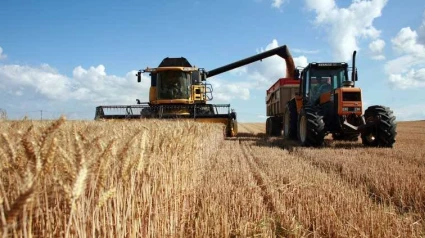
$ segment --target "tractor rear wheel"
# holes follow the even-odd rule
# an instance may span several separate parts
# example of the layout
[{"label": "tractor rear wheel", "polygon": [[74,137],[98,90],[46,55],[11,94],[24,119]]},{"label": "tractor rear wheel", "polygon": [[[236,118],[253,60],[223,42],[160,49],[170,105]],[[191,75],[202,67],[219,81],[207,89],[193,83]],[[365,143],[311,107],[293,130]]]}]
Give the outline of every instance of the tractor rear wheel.
[{"label": "tractor rear wheel", "polygon": [[317,147],[323,145],[325,134],[325,124],[323,120],[323,116],[319,115],[317,110],[313,107],[309,106],[305,106],[301,111],[299,116],[298,127],[298,138],[302,146],[312,146]]},{"label": "tractor rear wheel", "polygon": [[370,106],[365,112],[364,118],[365,116],[366,123],[371,122],[378,120],[376,125],[368,128],[361,134],[362,142],[365,146],[378,147],[392,147],[395,142],[395,138],[397,134],[396,129],[397,125],[393,113],[388,107],[380,106]]},{"label": "tractor rear wheel", "polygon": [[284,116],[283,126],[283,130],[284,138],[293,140],[297,139],[297,116],[296,105],[294,100],[290,100],[287,104]]}]

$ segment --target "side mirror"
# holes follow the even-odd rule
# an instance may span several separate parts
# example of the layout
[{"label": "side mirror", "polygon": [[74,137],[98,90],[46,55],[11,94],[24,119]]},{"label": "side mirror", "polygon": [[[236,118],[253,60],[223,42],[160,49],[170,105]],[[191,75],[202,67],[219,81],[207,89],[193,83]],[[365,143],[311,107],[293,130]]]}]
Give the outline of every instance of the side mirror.
[{"label": "side mirror", "polygon": [[157,73],[152,73],[150,74],[151,78],[151,85],[152,87],[156,87],[157,83]]},{"label": "side mirror", "polygon": [[299,79],[300,75],[300,73],[299,69],[295,69],[294,71],[294,75],[295,79]]},{"label": "side mirror", "polygon": [[194,84],[198,84],[200,81],[200,75],[199,71],[193,71],[192,74],[192,81]]},{"label": "side mirror", "polygon": [[140,84],[141,80],[141,73],[142,73],[140,69],[136,75],[137,77],[137,82],[139,82]]}]

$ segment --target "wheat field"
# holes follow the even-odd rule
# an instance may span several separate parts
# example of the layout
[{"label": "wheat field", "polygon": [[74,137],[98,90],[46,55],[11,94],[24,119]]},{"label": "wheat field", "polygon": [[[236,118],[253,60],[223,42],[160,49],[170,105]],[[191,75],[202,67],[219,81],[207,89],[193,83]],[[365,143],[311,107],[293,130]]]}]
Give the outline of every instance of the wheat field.
[{"label": "wheat field", "polygon": [[425,237],[425,122],[399,122],[397,142],[393,149],[365,148],[358,142],[337,142],[327,139],[324,148],[305,148],[281,138],[269,138],[264,136],[264,123],[251,123],[239,124],[240,137],[228,139],[223,137],[223,129],[220,125],[199,123],[188,121],[70,121],[63,118],[54,121],[0,121],[0,236],[5,237]]}]

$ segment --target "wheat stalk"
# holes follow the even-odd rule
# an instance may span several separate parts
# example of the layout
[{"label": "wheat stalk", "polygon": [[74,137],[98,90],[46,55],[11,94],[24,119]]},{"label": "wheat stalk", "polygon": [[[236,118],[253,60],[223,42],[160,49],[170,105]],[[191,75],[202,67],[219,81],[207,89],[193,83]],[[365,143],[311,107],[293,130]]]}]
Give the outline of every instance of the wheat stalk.
[{"label": "wheat stalk", "polygon": [[108,200],[114,196],[115,196],[116,190],[116,188],[112,188],[102,194],[102,196],[100,197],[96,206],[98,209],[102,207],[107,201]]},{"label": "wheat stalk", "polygon": [[145,149],[146,145],[147,137],[147,132],[144,132],[141,139],[140,146],[139,158],[137,166],[137,171],[139,172],[143,170]]},{"label": "wheat stalk", "polygon": [[[47,139],[49,135],[55,132],[66,120],[66,119],[63,115],[62,117],[54,122],[45,130],[43,132],[40,138],[39,139],[38,144],[41,152],[44,147]],[[42,156],[40,157],[45,157],[43,156]]]},{"label": "wheat stalk", "polygon": [[33,184],[34,186],[34,178],[30,175],[32,174],[28,173],[26,187],[27,187],[26,191],[20,194],[17,198],[12,204],[9,210],[5,212],[5,215],[6,225],[10,225],[15,219],[22,210],[27,203],[31,200],[31,197],[34,191]]},{"label": "wheat stalk", "polygon": [[71,201],[70,205],[71,209],[71,213],[70,213],[67,227],[65,235],[65,237],[68,237],[69,235],[70,228],[72,223],[72,219],[75,212],[76,200],[82,195],[85,190],[86,185],[86,181],[88,174],[87,162],[84,155],[83,150],[81,147],[77,133],[75,133],[75,129],[74,127],[75,143],[76,152],[75,155],[77,164],[78,162],[79,170],[76,179],[73,186],[71,197]]},{"label": "wheat stalk", "polygon": [[3,139],[6,143],[8,150],[8,155],[11,160],[14,161],[16,160],[16,153],[14,147],[13,148],[12,144],[9,139],[8,135],[6,133],[2,133],[2,137]]},{"label": "wheat stalk", "polygon": [[38,163],[36,161],[38,156],[36,155],[33,144],[28,140],[29,135],[30,133],[33,128],[32,124],[27,130],[22,139],[21,142],[25,150],[25,154],[27,159],[32,162],[34,163]]},{"label": "wheat stalk", "polygon": [[52,142],[49,146],[49,148],[44,158],[45,162],[44,167],[45,169],[43,170],[47,173],[50,172],[53,164],[53,159],[56,153],[57,147],[57,138],[53,138]]},{"label": "wheat stalk", "polygon": [[141,133],[141,130],[139,130],[130,138],[121,151],[118,156],[118,159],[122,161],[123,159],[123,164],[121,168],[121,175],[124,181],[127,181],[129,176],[129,174],[128,170],[130,169],[131,165],[131,156],[128,156],[128,152],[131,147],[132,147],[134,142],[137,137],[137,135]]}]

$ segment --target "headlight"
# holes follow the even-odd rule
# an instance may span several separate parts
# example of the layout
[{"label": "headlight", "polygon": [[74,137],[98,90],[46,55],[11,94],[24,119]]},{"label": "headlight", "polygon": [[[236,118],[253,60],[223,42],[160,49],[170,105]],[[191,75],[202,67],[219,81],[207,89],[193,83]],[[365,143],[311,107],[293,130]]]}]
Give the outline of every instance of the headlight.
[{"label": "headlight", "polygon": [[359,112],[361,111],[361,107],[343,107],[342,110],[344,112]]}]

